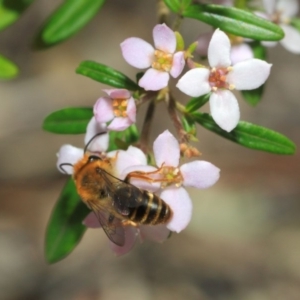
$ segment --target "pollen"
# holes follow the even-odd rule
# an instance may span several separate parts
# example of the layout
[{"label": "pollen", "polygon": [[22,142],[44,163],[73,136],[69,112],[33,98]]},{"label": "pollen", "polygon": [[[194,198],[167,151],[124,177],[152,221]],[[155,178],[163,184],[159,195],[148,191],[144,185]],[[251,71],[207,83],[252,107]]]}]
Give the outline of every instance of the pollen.
[{"label": "pollen", "polygon": [[113,99],[113,104],[112,102],[113,108],[113,112],[116,117],[127,117],[127,108],[128,100],[126,99]]},{"label": "pollen", "polygon": [[172,54],[166,53],[160,50],[155,50],[154,55],[154,60],[152,63],[152,68],[153,68],[160,71],[169,72],[171,69],[172,68],[173,56]]},{"label": "pollen", "polygon": [[227,75],[232,69],[232,67],[227,67],[229,68],[212,68],[209,77],[209,83],[213,91],[217,91],[219,89],[230,89],[230,90],[234,89],[234,85],[228,83],[227,80]]},{"label": "pollen", "polygon": [[159,171],[162,177],[160,181],[161,181],[161,187],[164,188],[171,185],[175,184],[177,187],[181,186],[183,182],[183,178],[179,169],[180,168],[168,166],[162,166]]}]

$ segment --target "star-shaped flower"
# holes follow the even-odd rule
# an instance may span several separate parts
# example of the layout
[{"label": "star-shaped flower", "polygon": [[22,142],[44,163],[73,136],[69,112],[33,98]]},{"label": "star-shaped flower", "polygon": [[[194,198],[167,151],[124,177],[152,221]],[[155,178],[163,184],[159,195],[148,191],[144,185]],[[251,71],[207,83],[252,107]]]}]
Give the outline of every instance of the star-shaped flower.
[{"label": "star-shaped flower", "polygon": [[94,113],[96,120],[100,123],[105,123],[113,120],[108,126],[108,130],[120,131],[124,130],[136,121],[136,107],[135,102],[129,91],[125,89],[108,89],[103,91],[109,96],[99,98],[94,106]]},{"label": "star-shaped flower", "polygon": [[147,42],[139,38],[133,37],[127,39],[121,43],[121,48],[124,59],[131,65],[139,69],[149,68],[141,78],[138,84],[146,90],[156,91],[165,88],[168,84],[170,73],[172,77],[177,78],[183,70],[185,64],[184,53],[183,51],[176,52],[176,37],[174,32],[165,24],[159,24],[154,27],[153,32],[153,36],[155,48]]},{"label": "star-shaped flower", "polygon": [[[290,25],[291,18],[296,16],[299,10],[299,5],[298,0],[263,0],[264,7],[266,11],[266,15],[260,12],[257,12],[258,15],[272,21],[280,26],[283,30],[285,34],[284,38],[279,41],[282,45],[285,48],[289,51],[295,54],[300,54],[300,32],[294,27]],[[265,41],[261,43],[266,46],[275,46],[278,42],[267,42]]]},{"label": "star-shaped flower", "polygon": [[214,120],[221,128],[229,132],[235,128],[240,118],[239,106],[236,98],[231,91],[235,89],[240,90],[252,90],[262,85],[269,76],[271,65],[262,60],[256,59],[249,59],[232,65],[230,57],[230,41],[227,35],[218,28],[214,33],[210,42],[208,50],[208,60],[211,68],[195,68],[189,71],[178,81],[177,86],[181,91],[190,96],[197,97],[212,92],[209,100],[211,113]]}]

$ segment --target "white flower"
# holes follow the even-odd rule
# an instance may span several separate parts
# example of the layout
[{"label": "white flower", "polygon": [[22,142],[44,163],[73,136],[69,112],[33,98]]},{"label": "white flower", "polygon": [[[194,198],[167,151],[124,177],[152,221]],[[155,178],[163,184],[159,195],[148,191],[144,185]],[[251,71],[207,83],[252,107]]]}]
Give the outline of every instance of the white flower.
[{"label": "white flower", "polygon": [[218,28],[214,33],[210,42],[208,50],[208,60],[211,68],[195,68],[189,71],[178,81],[177,86],[181,91],[190,96],[197,97],[212,92],[209,100],[211,113],[214,120],[221,128],[229,132],[235,128],[240,118],[239,106],[236,98],[231,91],[235,89],[240,90],[251,90],[257,88],[263,84],[269,76],[271,65],[262,60],[256,59],[249,59],[245,61],[239,62],[232,66],[230,55],[231,46],[228,36]]}]

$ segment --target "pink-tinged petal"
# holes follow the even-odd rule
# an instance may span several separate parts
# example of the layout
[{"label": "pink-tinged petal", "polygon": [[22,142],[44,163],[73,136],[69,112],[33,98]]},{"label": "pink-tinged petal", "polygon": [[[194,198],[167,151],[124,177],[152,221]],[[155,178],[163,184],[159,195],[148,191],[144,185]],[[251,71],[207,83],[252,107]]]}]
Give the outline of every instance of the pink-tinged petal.
[{"label": "pink-tinged petal", "polygon": [[107,97],[102,97],[98,99],[94,106],[94,107],[93,111],[97,122],[101,123],[105,123],[113,119],[114,117],[112,102],[112,99],[111,99]]},{"label": "pink-tinged petal", "polygon": [[158,136],[154,142],[153,146],[153,150],[156,163],[157,166],[160,167],[164,164],[164,166],[170,166],[177,167],[179,164],[180,155],[180,151],[179,144],[175,137],[167,130],[166,129],[163,133]]},{"label": "pink-tinged petal", "polygon": [[93,117],[88,124],[86,134],[84,140],[86,146],[89,143],[87,150],[90,152],[104,152],[108,149],[109,141],[109,135],[107,132],[107,128],[105,123],[98,123],[95,118],[96,117]]},{"label": "pink-tinged petal", "polygon": [[213,35],[208,48],[208,60],[211,67],[217,67],[215,68],[223,67],[227,67],[231,65],[230,54],[231,46],[230,41],[227,35],[222,31],[218,29],[216,29]]},{"label": "pink-tinged petal", "polygon": [[174,231],[178,233],[184,229],[189,223],[191,219],[192,211],[192,202],[186,190],[182,187],[178,188],[174,187],[175,188],[170,188],[163,190],[160,196],[170,207],[172,211],[172,216],[170,221],[166,225],[169,230]]},{"label": "pink-tinged petal", "polygon": [[271,65],[264,61],[259,59],[251,59],[249,60],[240,62],[234,65],[232,69],[227,76],[228,83],[233,84],[235,89],[240,90],[251,90],[257,88],[263,84],[267,79],[270,73]]},{"label": "pink-tinged petal", "polygon": [[131,94],[128,90],[124,89],[105,89],[103,90],[110,98],[115,99],[127,99],[131,97]]},{"label": "pink-tinged petal", "polygon": [[[299,10],[299,5],[298,0],[278,0],[276,6],[276,11],[281,13],[281,18],[284,23],[288,19],[296,16]],[[266,1],[268,0],[264,0]]]},{"label": "pink-tinged petal", "polygon": [[83,156],[83,149],[78,148],[67,144],[62,146],[57,154],[58,159],[56,164],[59,171],[65,174],[73,174],[73,166],[66,165],[62,166],[62,164],[71,164],[73,165],[79,161]]},{"label": "pink-tinged petal", "polygon": [[142,69],[150,67],[154,58],[154,49],[151,44],[139,38],[132,37],[127,39],[123,42],[121,44],[121,48],[122,54],[127,63],[137,68]]},{"label": "pink-tinged petal", "polygon": [[101,226],[94,212],[90,212],[87,216],[83,221],[82,224],[89,228],[100,228]]},{"label": "pink-tinged petal", "polygon": [[[132,177],[130,180],[130,183],[135,186],[141,189],[146,190],[151,192],[155,192],[159,189],[161,184],[158,182],[153,182],[136,178]],[[146,165],[133,165],[135,166],[130,166],[124,169],[120,177],[121,179],[125,179],[128,174],[134,172],[138,171],[145,172],[152,172],[157,170],[155,167]],[[151,175],[147,175],[152,178],[156,178],[159,176]]]},{"label": "pink-tinged petal", "polygon": [[275,11],[276,3],[278,0],[263,0],[263,5],[268,15],[272,15]]},{"label": "pink-tinged petal", "polygon": [[216,92],[212,93],[209,101],[210,105],[211,114],[215,122],[225,131],[229,132],[235,128],[238,123],[240,116],[239,108],[237,100],[232,92],[228,90],[219,90]]},{"label": "pink-tinged petal", "polygon": [[149,225],[141,225],[140,228],[140,237],[141,241],[148,240],[155,242],[161,243],[165,241],[170,235],[170,230],[166,227],[167,226],[162,224],[160,225],[151,226]]},{"label": "pink-tinged petal", "polygon": [[136,241],[138,233],[137,229],[133,227],[129,226],[128,226],[124,228],[125,232],[125,242],[124,246],[121,247],[115,244],[110,241],[109,245],[110,245],[111,250],[118,256],[123,255],[129,252],[133,247]]},{"label": "pink-tinged petal", "polygon": [[206,57],[208,53],[208,47],[213,34],[213,32],[207,32],[199,37],[197,41],[198,42],[197,46],[196,51],[200,56]]},{"label": "pink-tinged petal", "polygon": [[181,73],[185,65],[185,63],[184,52],[182,51],[178,52],[176,52],[173,56],[172,69],[171,67],[170,73],[173,78],[177,78]]},{"label": "pink-tinged petal", "polygon": [[117,117],[115,118],[114,118],[112,122],[111,122],[107,128],[111,131],[122,131],[129,127],[133,122],[128,118],[127,117],[125,118],[121,117]]},{"label": "pink-tinged petal", "polygon": [[219,178],[220,174],[220,169],[215,166],[209,162],[205,161],[201,161],[197,160],[197,161],[190,162],[185,164],[180,167],[180,170],[184,180],[184,186],[193,187],[200,189],[204,189],[209,187],[216,183]]},{"label": "pink-tinged petal", "polygon": [[238,45],[232,46],[231,51],[231,60],[233,65],[234,65],[239,62],[246,60],[251,59],[254,57],[253,52],[251,48],[248,44],[243,43]]},{"label": "pink-tinged petal", "polygon": [[204,68],[196,68],[191,70],[190,70],[181,77],[176,86],[180,90],[184,93],[188,95],[193,97],[197,97],[206,94],[211,91],[211,87],[208,80],[209,78],[210,71],[208,69]]},{"label": "pink-tinged petal", "polygon": [[284,47],[289,51],[295,54],[300,54],[300,33],[298,30],[291,26],[287,25],[281,25],[282,28],[285,34],[285,36],[280,42],[282,45]]},{"label": "pink-tinged petal", "polygon": [[176,48],[176,38],[175,34],[167,25],[163,24],[159,24],[154,27],[153,32],[153,36],[155,48],[159,50],[163,51],[167,53],[174,53]]},{"label": "pink-tinged petal", "polygon": [[127,104],[127,108],[126,112],[128,117],[132,123],[135,123],[136,121],[136,109],[135,100],[131,97],[130,97]]},{"label": "pink-tinged petal", "polygon": [[115,168],[115,170],[118,175],[119,179],[123,179],[126,178],[121,176],[121,175],[126,168],[137,165],[145,165],[147,164],[147,160],[145,154],[139,149],[135,147],[131,146],[130,146],[127,151],[121,150],[109,152],[108,155],[110,157],[116,157]]},{"label": "pink-tinged petal", "polygon": [[140,87],[144,88],[147,92],[148,90],[152,91],[157,91],[164,88],[168,85],[169,77],[169,73],[156,70],[152,68],[149,68],[145,73],[138,83]]}]

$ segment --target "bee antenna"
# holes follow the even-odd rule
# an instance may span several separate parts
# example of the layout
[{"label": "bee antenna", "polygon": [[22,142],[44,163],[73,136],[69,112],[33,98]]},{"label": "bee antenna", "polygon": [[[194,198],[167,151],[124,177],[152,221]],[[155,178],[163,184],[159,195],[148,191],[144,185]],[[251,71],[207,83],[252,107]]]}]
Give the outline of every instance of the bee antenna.
[{"label": "bee antenna", "polygon": [[59,166],[60,169],[63,173],[68,174],[64,168],[62,167],[66,166],[70,166],[72,167],[74,166],[70,163],[61,163]]},{"label": "bee antenna", "polygon": [[96,137],[101,135],[107,133],[107,131],[103,131],[103,132],[98,133],[93,136],[88,142],[85,146],[84,151],[84,155],[86,152],[88,147],[91,143]]}]

